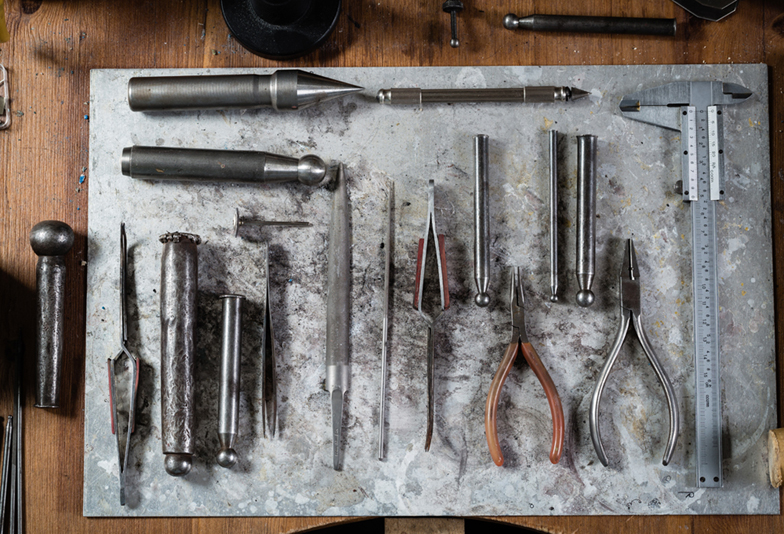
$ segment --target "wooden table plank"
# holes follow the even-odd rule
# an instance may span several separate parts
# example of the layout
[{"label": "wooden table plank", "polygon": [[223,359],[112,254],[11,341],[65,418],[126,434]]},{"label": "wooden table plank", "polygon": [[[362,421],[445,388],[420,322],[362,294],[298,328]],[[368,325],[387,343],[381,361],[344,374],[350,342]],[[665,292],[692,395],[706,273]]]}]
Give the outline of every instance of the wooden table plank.
[{"label": "wooden table plank", "polygon": [[[322,49],[299,60],[283,63],[265,60],[248,53],[230,36],[221,16],[218,0],[143,0],[135,3],[112,0],[6,0],[11,43],[0,45],[0,61],[10,69],[13,122],[11,129],[0,133],[0,181],[2,188],[0,230],[0,341],[14,338],[21,327],[29,350],[24,379],[32,385],[35,263],[27,238],[31,226],[48,217],[69,222],[78,236],[66,263],[69,271],[64,406],[57,413],[33,409],[31,386],[26,393],[26,513],[28,532],[185,533],[295,532],[336,521],[328,518],[86,520],[81,515],[83,459],[84,347],[88,176],[82,185],[78,179],[88,165],[89,125],[89,70],[93,68],[339,66],[636,64],[767,62],[771,68],[771,122],[773,221],[777,307],[777,342],[784,340],[784,321],[780,303],[784,301],[784,93],[784,6],[777,0],[743,0],[738,12],[719,24],[695,20],[669,1],[582,0],[465,1],[466,9],[460,16],[460,49],[449,48],[448,16],[441,11],[439,0],[345,0],[337,30]],[[783,517],[678,517],[643,517],[497,518],[551,532],[784,532]],[[507,12],[669,17],[677,18],[680,29],[676,38],[550,34],[529,34],[504,30],[500,21]],[[8,363],[0,358],[0,414],[11,413],[11,382]],[[779,371],[779,391],[784,387],[784,373]]]}]

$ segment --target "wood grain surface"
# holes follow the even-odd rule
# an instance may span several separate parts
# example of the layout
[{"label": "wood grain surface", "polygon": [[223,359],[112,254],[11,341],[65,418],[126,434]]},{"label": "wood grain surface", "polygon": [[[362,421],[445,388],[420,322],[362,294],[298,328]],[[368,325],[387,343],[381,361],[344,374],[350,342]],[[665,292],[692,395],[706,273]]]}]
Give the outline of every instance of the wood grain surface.
[{"label": "wood grain surface", "polygon": [[[10,130],[0,132],[0,181],[3,190],[0,223],[0,344],[23,333],[28,348],[24,371],[27,382],[25,421],[25,513],[28,532],[177,533],[270,533],[297,532],[342,520],[337,518],[202,519],[83,519],[82,514],[83,437],[87,199],[90,177],[80,184],[79,178],[88,166],[89,108],[89,71],[94,68],[378,66],[730,63],[765,62],[770,68],[773,228],[776,284],[777,346],[784,340],[784,239],[784,3],[779,0],[741,0],[738,12],[719,24],[696,20],[668,0],[539,0],[499,1],[463,0],[467,7],[460,16],[460,49],[449,48],[448,17],[441,10],[441,0],[346,0],[335,32],[321,49],[301,59],[284,63],[263,60],[245,51],[230,35],[222,19],[218,0],[5,0],[11,41],[0,46],[0,60],[10,71],[12,122]],[[59,219],[73,226],[77,240],[67,259],[66,357],[63,407],[55,412],[32,408],[35,262],[27,237],[32,226],[43,219]],[[714,517],[673,517],[542,517],[496,518],[553,533],[597,532],[684,533],[784,532],[783,517]],[[521,15],[536,13],[668,17],[678,18],[679,30],[675,38],[522,33],[503,30],[501,20],[508,11]],[[0,415],[10,414],[12,383],[8,358],[0,358]],[[784,373],[778,371],[779,392],[784,388]],[[779,394],[780,414],[784,408]]]}]

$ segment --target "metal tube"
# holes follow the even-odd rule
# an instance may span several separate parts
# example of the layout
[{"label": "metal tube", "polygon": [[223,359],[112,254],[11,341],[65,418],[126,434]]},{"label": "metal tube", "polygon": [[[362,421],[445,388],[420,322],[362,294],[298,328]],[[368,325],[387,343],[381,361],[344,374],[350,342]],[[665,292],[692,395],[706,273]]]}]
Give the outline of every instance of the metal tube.
[{"label": "metal tube", "polygon": [[162,181],[193,181],[262,184],[298,181],[306,185],[316,185],[322,182],[326,174],[326,164],[319,158],[310,154],[298,159],[264,152],[194,149],[159,147],[132,146],[122,149],[121,170],[124,175],[139,179]]},{"label": "metal tube", "polygon": [[596,299],[591,289],[595,274],[595,245],[596,231],[595,227],[596,213],[596,194],[597,180],[596,176],[597,154],[597,137],[593,135],[583,135],[577,137],[578,145],[577,214],[576,232],[577,230],[576,272],[579,289],[576,299],[578,304],[583,307],[590,307]]},{"label": "metal tube", "polygon": [[582,33],[598,33],[672,36],[676,34],[677,24],[675,19],[653,18],[607,17],[551,15],[534,15],[518,18],[513,13],[505,16],[503,21],[504,27],[511,30],[518,29],[533,31],[544,31]]},{"label": "metal tube", "polygon": [[558,185],[557,158],[558,132],[552,129],[549,133],[549,156],[550,188],[550,286],[551,293],[550,298],[551,302],[558,302],[558,223],[557,217],[558,199]]},{"label": "metal tube", "polygon": [[219,425],[218,431],[221,449],[216,460],[221,467],[229,468],[235,465],[237,461],[237,455],[233,447],[238,434],[239,414],[240,372],[242,333],[242,302],[245,296],[239,295],[224,295],[220,297],[223,306],[222,325],[221,365],[220,386]]},{"label": "metal tube", "polygon": [[162,442],[166,471],[173,476],[184,476],[191,470],[194,451],[194,366],[196,355],[196,339],[198,272],[198,262],[197,245],[202,241],[198,235],[182,233],[169,233],[161,236],[160,241],[164,244],[161,262],[161,294],[160,298],[161,340],[161,404]]},{"label": "metal tube", "polygon": [[476,304],[481,307],[489,306],[490,300],[488,293],[490,267],[489,236],[489,223],[488,174],[488,151],[489,139],[487,135],[480,134],[474,137],[474,170],[475,177],[474,200],[474,266],[475,280],[478,293],[475,298]]},{"label": "metal tube", "polygon": [[132,111],[226,110],[271,107],[277,110],[292,110],[303,109],[315,104],[360,91],[363,88],[299,70],[281,70],[269,75],[241,75],[142,77],[130,78],[128,86],[128,101]]},{"label": "metal tube", "polygon": [[421,105],[425,103],[480,103],[487,102],[546,103],[575,100],[587,96],[587,92],[576,88],[549,86],[529,86],[527,87],[496,88],[438,89],[401,88],[381,89],[377,95],[377,101],[382,104],[415,105]]},{"label": "metal tube", "polygon": [[337,471],[340,467],[341,430],[343,411],[344,396],[349,387],[349,343],[351,300],[351,270],[350,266],[351,254],[350,212],[346,181],[342,163],[338,170],[337,187],[333,194],[333,203],[329,233],[327,313],[326,336],[326,388],[331,397],[332,415],[333,467]]},{"label": "metal tube", "polygon": [[37,308],[37,331],[36,407],[45,408],[58,408],[60,404],[60,396],[63,359],[64,315],[66,267],[64,256],[72,247],[74,240],[74,233],[70,226],[61,221],[42,221],[34,226],[30,234],[30,242],[34,251],[39,257],[36,270]]}]

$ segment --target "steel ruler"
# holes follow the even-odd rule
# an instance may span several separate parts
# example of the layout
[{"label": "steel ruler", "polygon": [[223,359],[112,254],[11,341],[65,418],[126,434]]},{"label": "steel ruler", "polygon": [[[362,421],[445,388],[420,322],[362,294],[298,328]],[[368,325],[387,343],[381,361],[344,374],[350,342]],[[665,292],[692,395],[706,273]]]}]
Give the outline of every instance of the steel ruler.
[{"label": "steel ruler", "polygon": [[722,422],[719,325],[718,259],[716,223],[716,203],[724,198],[724,171],[723,106],[746,100],[752,93],[740,85],[718,82],[676,82],[624,96],[620,109],[625,117],[681,132],[683,200],[691,203],[692,231],[692,278],[694,322],[693,334],[695,375],[695,424],[697,455],[696,473],[697,487],[721,487],[723,483],[722,474]]}]

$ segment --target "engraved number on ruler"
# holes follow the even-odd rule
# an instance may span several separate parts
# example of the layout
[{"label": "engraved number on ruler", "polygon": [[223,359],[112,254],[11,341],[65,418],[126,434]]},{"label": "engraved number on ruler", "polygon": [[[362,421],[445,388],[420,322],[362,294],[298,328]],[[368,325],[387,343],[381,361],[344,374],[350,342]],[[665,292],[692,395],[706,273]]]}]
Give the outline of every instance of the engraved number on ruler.
[{"label": "engraved number on ruler", "polygon": [[715,106],[708,106],[708,132],[709,146],[710,200],[722,200],[724,196],[723,163],[723,130],[721,118],[721,111]]},{"label": "engraved number on ruler", "polygon": [[686,116],[687,124],[685,139],[684,153],[687,163],[686,174],[688,178],[688,189],[684,192],[685,200],[694,201],[698,200],[699,181],[697,163],[697,137],[696,110],[694,106],[685,106],[683,109]]}]

